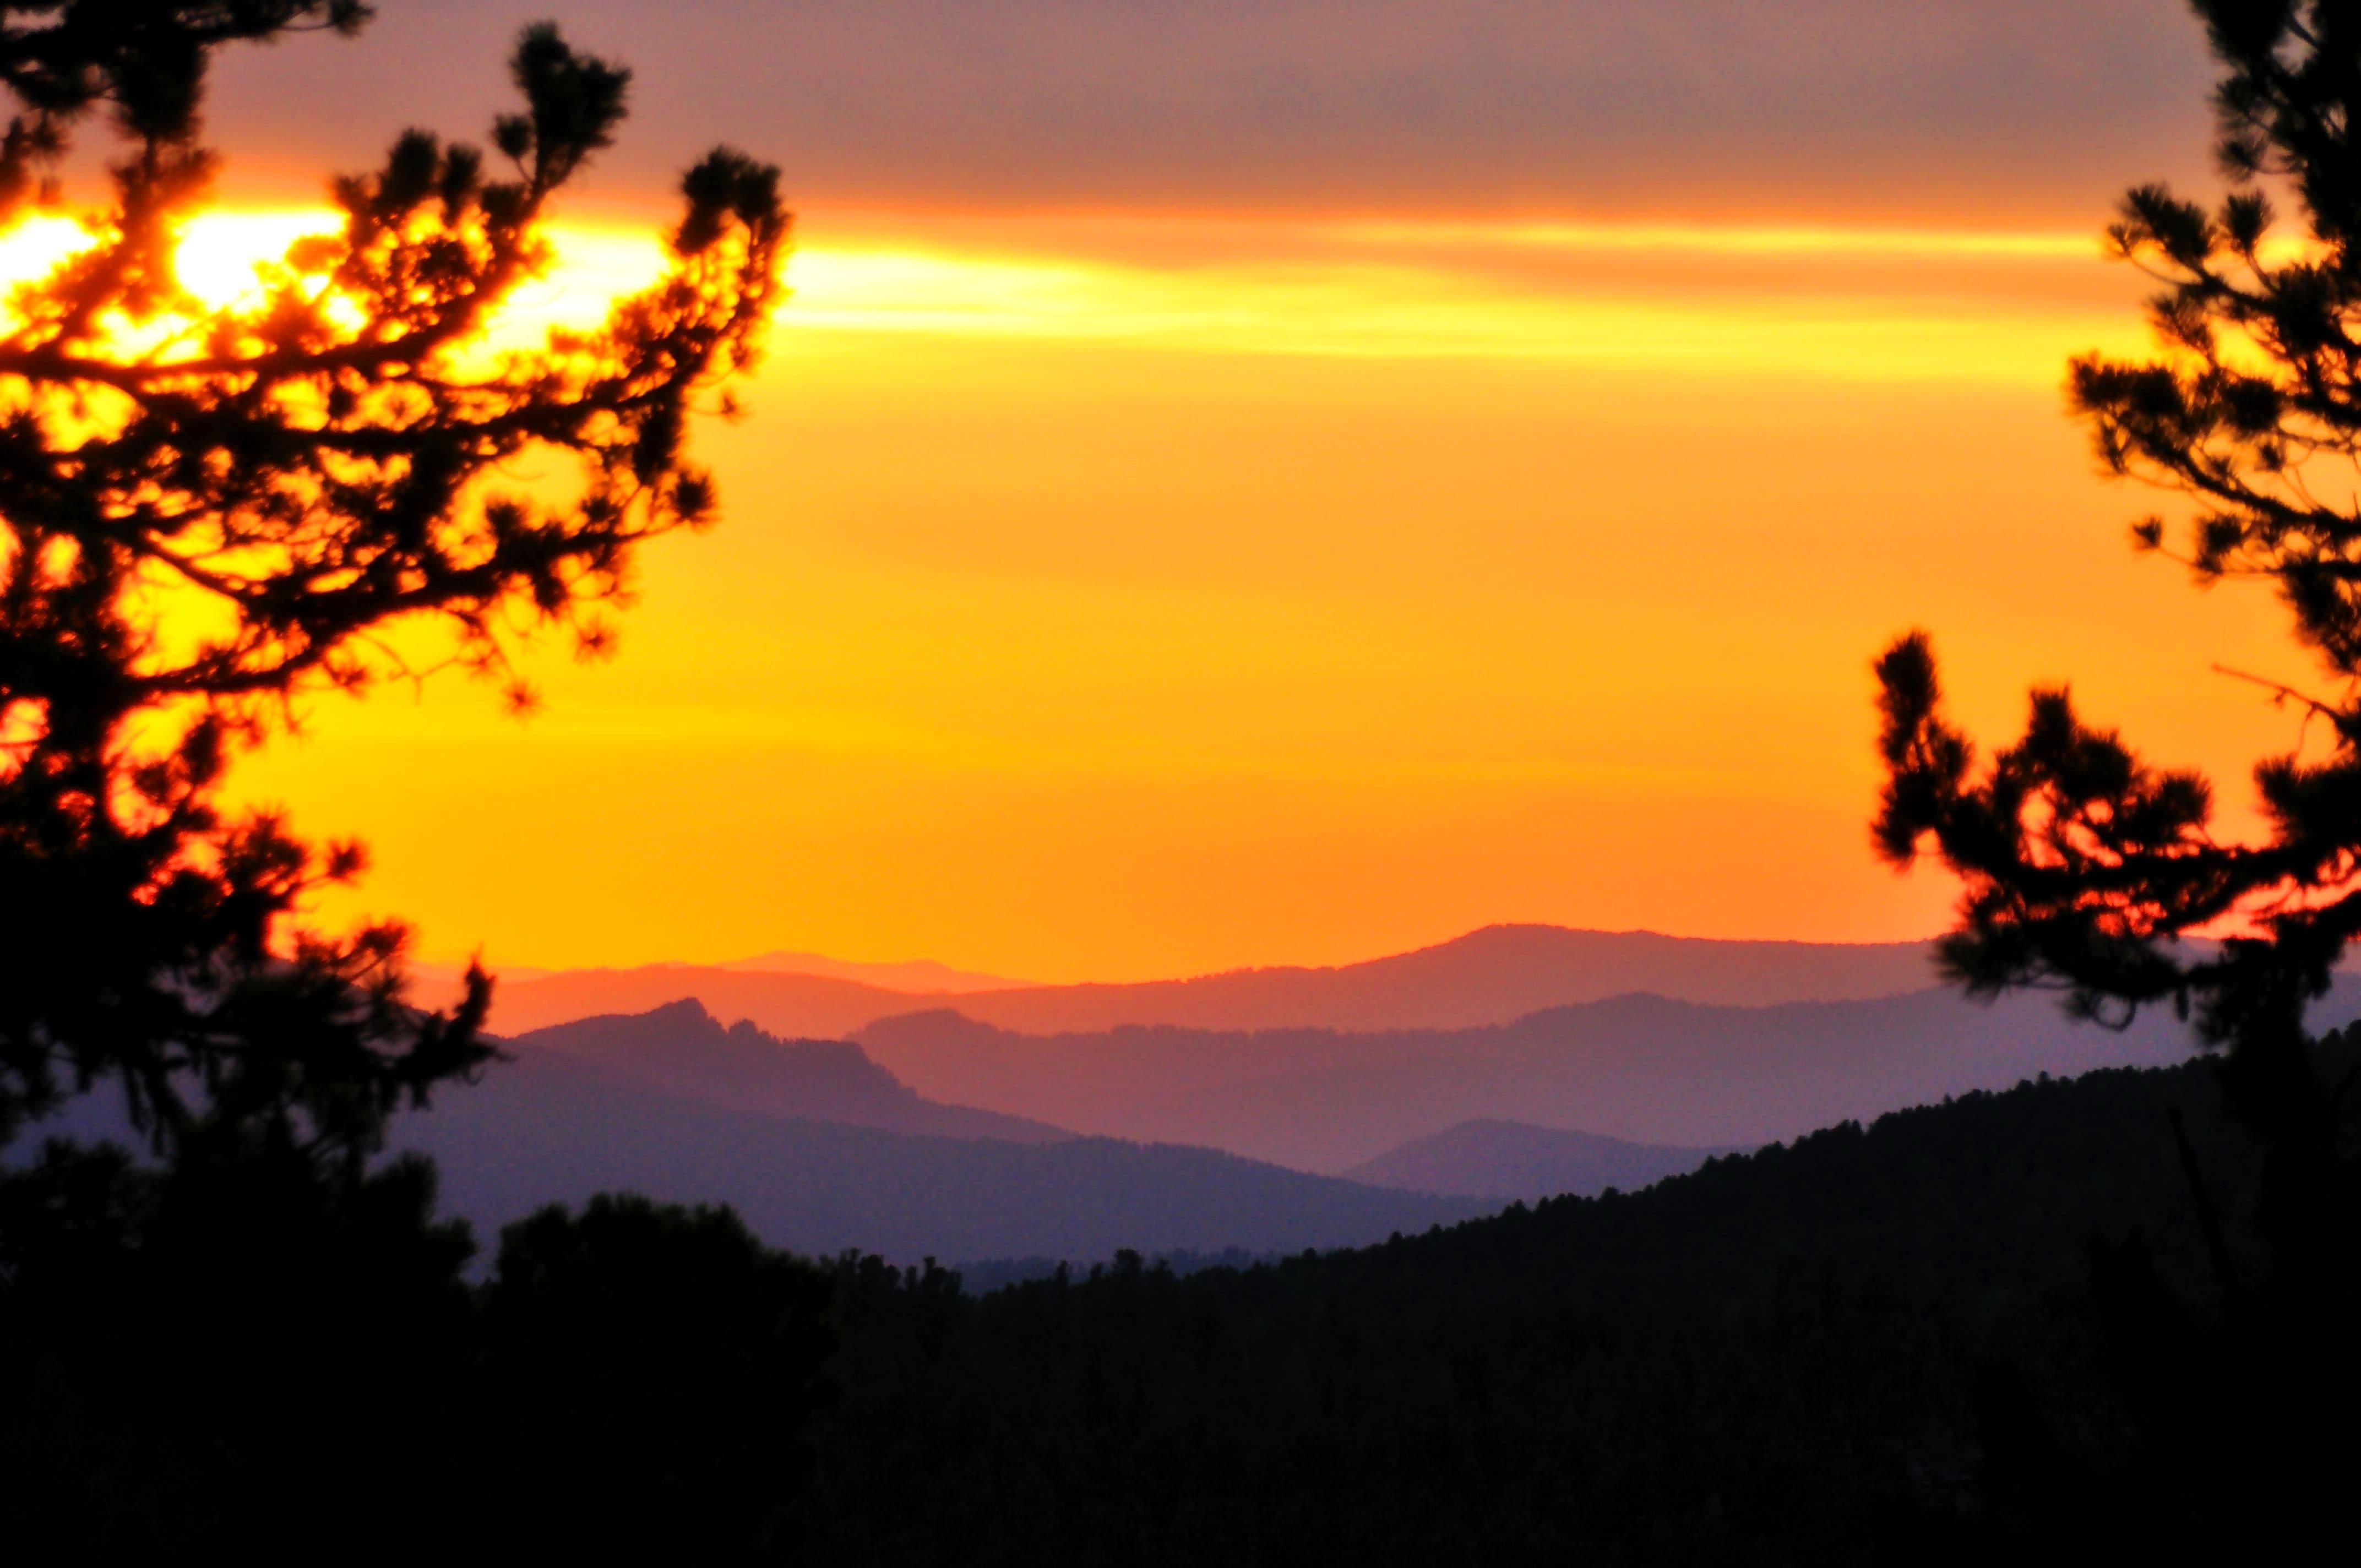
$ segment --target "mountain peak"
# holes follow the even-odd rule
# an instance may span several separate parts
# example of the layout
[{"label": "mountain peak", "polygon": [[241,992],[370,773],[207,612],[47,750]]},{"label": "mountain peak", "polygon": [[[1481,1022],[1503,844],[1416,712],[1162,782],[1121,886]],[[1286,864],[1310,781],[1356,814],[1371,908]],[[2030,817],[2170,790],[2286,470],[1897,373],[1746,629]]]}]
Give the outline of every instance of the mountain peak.
[{"label": "mountain peak", "polygon": [[688,997],[661,1004],[634,1018],[643,1027],[686,1031],[698,1037],[716,1037],[726,1031],[699,998]]},{"label": "mountain peak", "polygon": [[634,1014],[609,1014],[556,1025],[513,1037],[517,1058],[569,1058],[596,1064],[664,1092],[742,1113],[873,1126],[904,1133],[1040,1142],[1070,1135],[1047,1123],[926,1100],[851,1041],[779,1037],[745,1018],[724,1028],[700,999],[685,998]]}]

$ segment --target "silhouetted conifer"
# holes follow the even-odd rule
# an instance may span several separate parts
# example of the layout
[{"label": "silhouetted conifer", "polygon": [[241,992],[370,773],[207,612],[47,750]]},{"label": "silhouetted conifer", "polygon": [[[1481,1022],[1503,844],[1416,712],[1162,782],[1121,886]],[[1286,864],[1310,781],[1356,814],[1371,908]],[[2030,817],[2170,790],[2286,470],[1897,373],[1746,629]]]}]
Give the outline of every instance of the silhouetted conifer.
[{"label": "silhouetted conifer", "polygon": [[807,1464],[802,1419],[823,1396],[818,1372],[832,1343],[830,1279],[816,1266],[764,1248],[729,1209],[660,1206],[634,1197],[595,1197],[578,1215],[549,1208],[507,1229],[484,1300],[484,1354],[485,1472],[500,1478],[493,1515],[474,1532],[522,1556],[638,1559],[719,1563],[760,1558],[785,1544],[784,1510]]},{"label": "silhouetted conifer", "polygon": [[[420,656],[509,681],[520,640],[553,629],[595,653],[639,543],[713,515],[713,487],[681,445],[691,402],[752,361],[776,295],[789,227],[774,170],[721,148],[687,171],[665,274],[593,330],[553,334],[542,349],[492,354],[479,341],[492,312],[553,259],[543,225],[553,202],[622,121],[630,73],[530,27],[510,60],[521,106],[493,123],[490,151],[408,130],[376,171],[333,183],[340,227],[296,244],[242,302],[212,308],[181,286],[174,253],[214,168],[198,136],[208,57],[221,44],[365,22],[353,0],[55,0],[0,5],[0,76],[19,106],[0,140],[0,221],[57,195],[48,175],[78,129],[102,111],[124,146],[87,244],[0,311],[0,1550],[24,1562],[412,1561],[481,1542],[582,1541],[594,1516],[645,1544],[655,1511],[687,1505],[694,1561],[735,1561],[764,1548],[776,1493],[739,1484],[758,1464],[777,1478],[820,1354],[817,1273],[760,1247],[729,1216],[627,1206],[540,1217],[510,1241],[493,1285],[470,1290],[467,1228],[433,1218],[434,1172],[423,1160],[376,1161],[389,1114],[486,1063],[484,975],[448,1016],[404,1004],[400,927],[331,938],[297,924],[305,894],[361,869],[357,846],[306,846],[276,817],[226,811],[222,781],[234,755],[291,722],[309,696],[412,674]],[[9,1147],[71,1095],[123,1095],[145,1148]],[[605,1476],[661,1465],[563,1521],[530,1486],[597,1433]],[[675,1356],[616,1354],[622,1310],[639,1334],[679,1332]],[[505,477],[519,462],[568,478],[523,494]],[[555,1397],[571,1373],[608,1402]]]},{"label": "silhouetted conifer", "polygon": [[[2360,1390],[2345,1342],[2361,1298],[2361,1169],[2339,1133],[2339,1085],[2327,1082],[2304,1020],[2361,925],[2361,519],[2351,500],[2361,424],[2361,9],[2336,0],[2194,0],[2224,73],[2216,93],[2217,155],[2229,192],[2211,208],[2153,184],[2132,189],[2107,236],[2114,252],[2162,283],[2149,308],[2159,350],[2136,364],[2088,356],[2071,366],[2070,392],[2108,469],[2184,497],[2190,513],[2180,528],[2150,516],[2132,530],[2139,548],[2179,554],[2203,583],[2240,576],[2270,582],[2331,685],[2318,694],[2261,682],[2306,720],[2297,750],[2255,767],[2268,836],[2249,845],[2214,836],[2213,785],[2199,773],[2151,766],[2114,732],[2085,723],[2064,686],[2036,690],[2024,737],[1987,759],[1944,718],[1929,639],[1914,631],[1878,660],[1887,782],[1874,840],[1897,866],[1931,847],[1966,883],[1960,927],[1940,944],[1943,962],[1973,993],[2055,985],[2078,1014],[2119,1025],[2146,1005],[2172,1005],[2220,1052],[2224,1095],[2267,1151],[2258,1221],[2274,1251],[2270,1279],[2245,1282],[2222,1260],[2216,1331],[2184,1323],[2161,1301],[2136,1251],[2101,1256],[2101,1295],[2143,1399],[2154,1464],[2209,1443],[2229,1442],[2206,1486],[2158,1487],[2143,1499],[2214,1532],[2214,1546],[2261,1546],[2306,1508],[2323,1509],[2361,1453],[2346,1415]],[[2191,1162],[2191,1204],[2214,1227],[2202,1172]]]},{"label": "silhouetted conifer", "polygon": [[[14,297],[0,360],[0,868],[13,926],[0,950],[0,1134],[93,1080],[119,1080],[159,1149],[169,1150],[193,1116],[287,1124],[321,1154],[360,1158],[390,1108],[481,1062],[482,979],[451,1017],[402,1007],[398,927],[333,938],[289,928],[305,892],[361,869],[357,846],[306,847],[272,816],[225,814],[219,789],[231,755],[290,719],[305,694],[414,672],[404,656],[437,637],[451,661],[505,679],[518,638],[554,626],[597,652],[611,635],[596,609],[619,592],[639,542],[712,515],[712,485],[681,452],[690,400],[752,360],[769,313],[788,231],[773,170],[721,148],[688,171],[667,274],[593,331],[553,335],[545,350],[489,356],[475,342],[493,310],[552,259],[542,225],[553,201],[622,120],[629,72],[572,49],[549,25],[526,29],[510,63],[522,105],[493,126],[493,155],[414,129],[399,137],[379,170],[334,182],[342,229],[296,244],[251,302],[213,310],[181,288],[173,252],[214,165],[197,136],[207,55],[220,43],[310,26],[353,29],[368,13],[351,3],[70,3],[0,6],[0,72],[23,105],[0,148],[0,196],[19,198],[82,118],[103,104],[126,147],[91,245]],[[577,480],[524,495],[503,477],[524,455]]]}]

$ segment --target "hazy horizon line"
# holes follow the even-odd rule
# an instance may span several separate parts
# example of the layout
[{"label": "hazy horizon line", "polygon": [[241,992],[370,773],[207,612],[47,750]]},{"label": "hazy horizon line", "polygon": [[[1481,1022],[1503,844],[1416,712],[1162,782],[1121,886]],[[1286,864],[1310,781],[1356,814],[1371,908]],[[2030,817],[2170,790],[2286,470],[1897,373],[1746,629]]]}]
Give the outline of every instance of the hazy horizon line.
[{"label": "hazy horizon line", "polygon": [[[933,968],[970,979],[994,981],[1006,989],[1060,989],[1091,986],[1126,986],[1180,982],[1259,972],[1335,970],[1444,948],[1489,931],[1511,929],[1549,930],[1581,936],[1655,938],[1672,941],[1724,946],[1768,946],[1833,948],[1893,948],[1927,946],[1940,934],[1914,938],[1853,941],[1778,937],[1694,936],[1646,927],[1619,927],[1567,926],[1542,920],[1499,920],[1474,927],[1441,939],[1333,962],[1271,961],[1177,973],[1163,971],[1127,978],[1041,979],[1009,976],[947,959],[923,956],[895,959],[858,959],[796,948],[782,948],[728,959],[654,959],[642,961],[546,965],[483,960],[490,975],[522,983],[543,978],[595,973],[630,973],[653,970],[740,970],[771,959],[807,959],[839,970],[896,970]],[[475,956],[439,950],[412,956],[412,970],[456,978]],[[759,971],[791,975],[815,972],[791,969]],[[818,973],[817,978],[849,978]]]}]

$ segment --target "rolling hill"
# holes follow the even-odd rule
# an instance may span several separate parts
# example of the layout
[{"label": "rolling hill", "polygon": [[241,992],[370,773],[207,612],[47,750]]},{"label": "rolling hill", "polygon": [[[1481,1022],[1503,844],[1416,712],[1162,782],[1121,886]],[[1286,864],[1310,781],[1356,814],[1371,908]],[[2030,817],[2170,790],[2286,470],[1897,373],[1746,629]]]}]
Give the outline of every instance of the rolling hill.
[{"label": "rolling hill", "polygon": [[1710,1157],[1744,1151],[1646,1145],[1500,1119],[1466,1121],[1435,1135],[1412,1141],[1343,1173],[1349,1179],[1378,1186],[1436,1193],[1534,1201],[1565,1195],[1592,1197],[1610,1188],[1629,1192],[1698,1168]]},{"label": "rolling hill", "polygon": [[665,1201],[730,1203],[769,1243],[823,1256],[856,1247],[898,1260],[1039,1255],[1093,1260],[1126,1246],[1155,1250],[1290,1252],[1360,1245],[1496,1209],[1488,1201],[1401,1192],[1288,1170],[1210,1150],[1079,1137],[1048,1143],[903,1135],[869,1126],[760,1114],[666,1092],[614,1068],[556,1049],[522,1049],[471,1088],[440,1092],[431,1109],[397,1119],[394,1146],[431,1155],[440,1173],[443,1205],[488,1233],[551,1201],[578,1203],[598,1190],[631,1190]]},{"label": "rolling hill", "polygon": [[[1754,1146],[1978,1089],[1996,1090],[2041,1073],[2062,1076],[2115,1065],[2169,1065],[2187,1058],[2191,1039],[2169,1014],[2148,1013],[2125,1033],[2070,1024],[2048,996],[2023,993],[1979,1006],[1945,989],[1871,1000],[1732,1008],[1636,995],[1539,1012],[1507,1025],[1460,1030],[1397,1030],[1360,1034],[1306,1029],[1219,1032],[1163,1027],[1022,1036],[948,1010],[884,1020],[857,1036],[872,1058],[923,1094],[1104,1135],[1205,1145],[1302,1169],[1341,1172],[1469,1119],[1504,1118],[1659,1146]],[[2357,988],[2348,980],[2315,1013],[2321,1026],[2355,1017]]]}]

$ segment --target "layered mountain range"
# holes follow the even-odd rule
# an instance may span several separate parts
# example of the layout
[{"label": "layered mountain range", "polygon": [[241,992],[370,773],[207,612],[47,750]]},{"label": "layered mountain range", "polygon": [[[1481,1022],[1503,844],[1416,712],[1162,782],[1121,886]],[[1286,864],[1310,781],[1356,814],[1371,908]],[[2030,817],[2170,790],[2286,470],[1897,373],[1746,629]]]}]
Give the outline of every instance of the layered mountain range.
[{"label": "layered mountain range", "polygon": [[[584,1016],[637,1012],[694,997],[725,1018],[745,1018],[781,1036],[839,1037],[885,1016],[950,1004],[970,1019],[1017,1033],[1051,1034],[1153,1025],[1221,1031],[1311,1027],[1356,1031],[1466,1028],[1510,1022],[1536,1011],[1641,992],[1696,1003],[1743,1005],[1876,998],[1923,989],[1937,981],[1927,943],[1851,945],[1679,938],[1649,932],[1596,932],[1531,925],[1490,927],[1431,948],[1329,969],[1282,966],[1137,984],[1012,985],[929,964],[852,965],[786,953],[720,966],[672,965],[533,974],[496,992],[493,1027],[515,1034]],[[456,992],[456,973],[439,971],[421,997],[438,1005]]]},{"label": "layered mountain range", "polygon": [[1104,1135],[1203,1144],[1301,1168],[1338,1173],[1466,1120],[1504,1119],[1662,1146],[1752,1146],[1975,1090],[2004,1088],[2044,1072],[2063,1077],[2106,1066],[2169,1064],[2188,1055],[2188,1031],[2167,1012],[2147,1014],[2124,1032],[2070,1023],[2047,996],[2019,995],[1979,1006],[1944,989],[1870,1000],[1730,1007],[1633,994],[1533,1013],[1510,1023],[1457,1029],[1213,1031],[1159,1025],[1038,1036],[998,1028],[945,1008],[882,1020],[854,1036],[871,1058],[921,1093]]},{"label": "layered mountain range", "polygon": [[[1844,947],[1499,927],[1412,953],[1334,969],[1271,969],[1137,985],[1018,986],[932,964],[853,965],[782,953],[733,965],[543,974],[502,990],[496,1013],[507,1060],[399,1124],[396,1144],[434,1156],[450,1208],[488,1227],[608,1188],[733,1204],[771,1241],[812,1253],[862,1248],[897,1258],[1102,1257],[1126,1245],[1145,1252],[1293,1251],[1354,1245],[1543,1196],[1642,1187],[1727,1153],[2026,1078],[2182,1060],[2191,1047],[2184,1025],[2158,1013],[2120,1032],[2073,1024],[2038,995],[1979,1005],[1933,985],[1924,945]],[[2344,988],[2322,1005],[2324,1025],[2361,1013]]]}]

